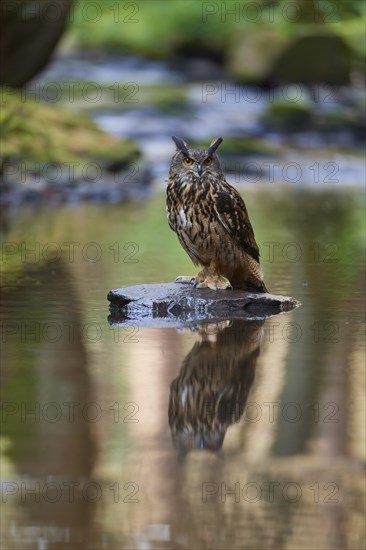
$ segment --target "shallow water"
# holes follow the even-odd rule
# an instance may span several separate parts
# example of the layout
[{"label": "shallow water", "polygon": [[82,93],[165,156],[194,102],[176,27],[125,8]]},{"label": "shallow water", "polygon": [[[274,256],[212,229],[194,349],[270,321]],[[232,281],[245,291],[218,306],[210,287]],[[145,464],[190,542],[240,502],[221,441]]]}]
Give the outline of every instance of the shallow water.
[{"label": "shallow water", "polygon": [[[295,297],[303,306],[288,313],[253,322],[225,320],[218,324],[205,323],[186,329],[146,329],[135,326],[115,327],[109,325],[108,290],[122,286],[170,281],[178,275],[196,273],[166,222],[164,194],[159,192],[146,201],[110,205],[34,206],[7,209],[2,218],[2,502],[2,546],[7,549],[182,548],[205,549],[352,549],[364,547],[365,390],[364,367],[364,256],[363,197],[364,164],[360,155],[354,157],[346,134],[346,153],[332,152],[320,136],[298,133],[285,146],[277,134],[263,136],[271,143],[280,146],[279,157],[241,158],[239,179],[233,170],[227,178],[243,192],[260,249],[265,282],[271,292]],[[137,105],[106,102],[70,105],[87,109],[106,131],[137,138],[156,182],[162,187],[172,152],[171,133],[204,140],[214,136],[263,135],[260,120],[270,96],[263,90],[261,101],[241,101],[251,88],[235,88],[241,100],[226,91],[225,81],[204,102],[202,94],[213,78],[206,73],[204,82],[189,81],[164,64],[105,58],[95,61],[62,59],[50,65],[39,82],[95,81],[107,86],[118,80],[138,85]],[[144,86],[165,83],[185,86],[186,103],[165,112],[143,100]],[[244,171],[243,162],[255,161],[263,177]],[[300,167],[300,179],[283,169]],[[322,102],[317,108],[339,108]],[[272,162],[273,174],[264,168]]]},{"label": "shallow water", "polygon": [[314,190],[272,185],[243,191],[261,251],[266,284],[273,293],[291,295],[303,303],[299,309],[261,321],[205,324],[186,330],[109,326],[107,292],[119,286],[172,280],[176,275],[195,272],[165,220],[164,195],[159,193],[145,203],[13,210],[4,221],[2,295],[3,304],[2,439],[2,539],[4,548],[114,548],[300,549],[361,548],[364,543],[364,358],[363,331],[364,326],[362,194],[358,188]]}]

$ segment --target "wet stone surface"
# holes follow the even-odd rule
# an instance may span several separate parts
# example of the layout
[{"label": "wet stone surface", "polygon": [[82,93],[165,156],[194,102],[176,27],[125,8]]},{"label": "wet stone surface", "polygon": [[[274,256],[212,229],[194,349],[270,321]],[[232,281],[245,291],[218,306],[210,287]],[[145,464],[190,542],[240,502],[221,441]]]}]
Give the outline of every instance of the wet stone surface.
[{"label": "wet stone surface", "polygon": [[168,283],[133,286],[112,290],[107,294],[110,302],[110,315],[108,319],[111,325],[128,324],[132,322],[138,326],[153,327],[169,327],[190,326],[201,321],[208,321],[217,322],[224,319],[263,319],[267,317],[291,310],[299,306],[300,302],[288,296],[279,296],[266,293],[250,293],[240,290],[230,290],[216,291],[209,289],[197,289],[188,284]]}]

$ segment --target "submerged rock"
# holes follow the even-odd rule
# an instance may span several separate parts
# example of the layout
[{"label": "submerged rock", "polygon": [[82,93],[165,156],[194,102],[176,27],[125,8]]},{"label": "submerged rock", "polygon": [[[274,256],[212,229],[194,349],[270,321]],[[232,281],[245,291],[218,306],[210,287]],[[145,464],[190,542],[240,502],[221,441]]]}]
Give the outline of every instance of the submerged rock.
[{"label": "submerged rock", "polygon": [[219,321],[225,319],[263,319],[272,315],[292,310],[300,305],[298,301],[290,297],[273,295],[268,293],[251,293],[239,290],[216,291],[209,289],[197,289],[190,285],[175,283],[163,283],[133,286],[111,290],[108,294],[111,314],[109,318],[110,324],[131,324],[131,320],[135,325],[142,326],[160,327],[169,326],[189,326],[200,321]]}]

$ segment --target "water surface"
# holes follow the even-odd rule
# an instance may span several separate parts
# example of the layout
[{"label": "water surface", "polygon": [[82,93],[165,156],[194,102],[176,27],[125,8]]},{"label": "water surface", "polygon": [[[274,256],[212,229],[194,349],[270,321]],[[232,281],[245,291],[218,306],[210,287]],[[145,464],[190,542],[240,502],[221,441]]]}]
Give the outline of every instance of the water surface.
[{"label": "water surface", "polygon": [[364,326],[362,194],[358,188],[315,190],[269,185],[243,190],[261,252],[266,284],[272,292],[293,296],[303,303],[299,309],[261,321],[225,321],[217,325],[205,323],[185,330],[109,326],[107,292],[119,286],[172,280],[176,275],[196,273],[165,221],[165,197],[160,192],[147,202],[118,205],[85,205],[57,208],[24,208],[8,212],[3,226],[2,323],[2,480],[3,488],[2,539],[4,548],[41,549],[64,548],[195,548],[220,549],[289,548],[361,548],[364,543],[364,403],[363,330]]}]

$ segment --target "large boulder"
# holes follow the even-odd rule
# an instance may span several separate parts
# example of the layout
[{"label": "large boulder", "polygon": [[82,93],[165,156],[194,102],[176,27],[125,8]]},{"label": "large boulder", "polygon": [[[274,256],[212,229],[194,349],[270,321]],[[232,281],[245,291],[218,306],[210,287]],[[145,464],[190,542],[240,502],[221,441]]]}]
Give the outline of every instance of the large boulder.
[{"label": "large boulder", "polygon": [[291,36],[280,32],[280,28],[275,26],[266,26],[258,29],[250,29],[238,36],[232,51],[229,67],[231,74],[237,81],[255,83],[263,85],[284,82],[295,82],[309,84],[321,82],[335,84],[344,84],[349,83],[351,68],[352,51],[342,37],[331,33],[324,29],[304,28],[301,32]]},{"label": "large boulder", "polygon": [[43,0],[39,2],[34,2],[30,0],[3,0],[1,12],[0,35],[0,84],[15,87],[22,87],[44,68],[51,56],[59,40],[66,29],[70,12],[73,6],[73,0]]}]

